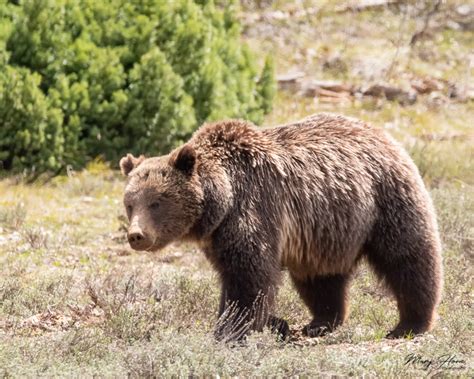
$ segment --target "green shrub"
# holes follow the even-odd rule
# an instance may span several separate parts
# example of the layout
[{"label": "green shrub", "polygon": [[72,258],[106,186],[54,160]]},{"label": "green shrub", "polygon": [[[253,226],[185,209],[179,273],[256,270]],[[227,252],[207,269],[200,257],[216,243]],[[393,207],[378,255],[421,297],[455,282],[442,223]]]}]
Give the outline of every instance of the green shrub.
[{"label": "green shrub", "polygon": [[130,86],[129,95],[129,112],[126,125],[126,135],[130,137],[139,151],[153,152],[171,148],[174,142],[185,138],[192,130],[196,122],[192,98],[184,91],[182,78],[176,74],[168,63],[165,56],[157,47],[144,54],[139,63],[135,64],[129,75]]},{"label": "green shrub", "polygon": [[59,167],[63,154],[64,142],[62,130],[62,116],[61,111],[50,106],[49,102],[39,87],[41,76],[24,68],[15,68],[8,65],[0,68],[0,158],[5,168],[20,169],[24,167],[29,167],[36,170],[54,170]]},{"label": "green shrub", "polygon": [[[1,127],[0,158],[6,168],[18,169],[35,167],[36,171],[55,170],[68,166],[81,167],[89,160],[98,156],[114,161],[127,151],[156,155],[165,152],[188,138],[193,130],[203,122],[232,117],[247,118],[258,124],[270,109],[275,90],[272,62],[267,60],[260,75],[252,53],[240,40],[240,30],[234,2],[218,7],[210,0],[145,1],[101,0],[26,0],[18,5],[6,4],[0,24],[0,64],[6,67],[0,79],[2,89],[19,91],[14,98],[23,105],[20,110],[11,111],[13,99],[8,95],[0,98]],[[9,147],[13,140],[15,150]]]}]

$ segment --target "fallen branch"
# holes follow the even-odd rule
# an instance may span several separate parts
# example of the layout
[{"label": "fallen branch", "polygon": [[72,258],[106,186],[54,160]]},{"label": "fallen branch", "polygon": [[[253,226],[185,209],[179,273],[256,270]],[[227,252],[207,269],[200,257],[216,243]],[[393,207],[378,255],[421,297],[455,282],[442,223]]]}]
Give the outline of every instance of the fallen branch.
[{"label": "fallen branch", "polygon": [[384,8],[390,5],[395,5],[400,2],[397,0],[362,0],[354,4],[345,5],[336,9],[336,13],[344,13],[349,11],[354,12],[358,12],[372,10],[379,10]]}]

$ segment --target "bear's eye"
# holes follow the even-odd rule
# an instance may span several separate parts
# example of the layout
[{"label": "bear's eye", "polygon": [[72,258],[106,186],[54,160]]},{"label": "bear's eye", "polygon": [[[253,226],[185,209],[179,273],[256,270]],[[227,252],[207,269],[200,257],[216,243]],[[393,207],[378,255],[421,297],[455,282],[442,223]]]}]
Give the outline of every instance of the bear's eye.
[{"label": "bear's eye", "polygon": [[150,206],[149,205],[150,209],[155,210],[159,208],[160,206],[159,202],[153,202]]},{"label": "bear's eye", "polygon": [[129,205],[127,206],[126,207],[127,213],[130,214],[132,213],[132,207],[133,206]]}]

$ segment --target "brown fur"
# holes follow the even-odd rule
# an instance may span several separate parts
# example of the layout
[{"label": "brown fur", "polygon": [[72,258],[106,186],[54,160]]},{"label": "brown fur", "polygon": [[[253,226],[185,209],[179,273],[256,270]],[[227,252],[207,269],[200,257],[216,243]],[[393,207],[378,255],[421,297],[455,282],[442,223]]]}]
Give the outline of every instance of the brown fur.
[{"label": "brown fur", "polygon": [[[220,276],[222,287],[221,303],[219,313],[227,323],[245,324],[234,337],[250,329],[261,330],[266,323],[284,334],[288,332],[287,323],[270,315],[283,267],[287,268],[300,295],[313,314],[313,321],[303,330],[310,336],[322,335],[343,322],[347,312],[346,298],[351,275],[360,259],[365,257],[380,278],[386,282],[396,298],[400,314],[400,323],[388,336],[400,337],[408,333],[423,333],[431,328],[442,287],[441,250],[433,207],[416,167],[403,149],[383,131],[356,120],[329,114],[318,114],[295,123],[274,128],[258,129],[248,122],[235,120],[207,124],[200,128],[187,144],[164,157],[147,159],[134,165],[132,170],[121,168],[130,175],[125,197],[132,226],[137,228],[146,242],[137,242],[135,248],[155,250],[174,240],[184,239],[197,241]],[[216,332],[219,337],[226,333],[226,322],[221,322]],[[157,209],[149,209],[154,200],[164,203]],[[227,313],[231,303],[234,308],[233,317]]]}]

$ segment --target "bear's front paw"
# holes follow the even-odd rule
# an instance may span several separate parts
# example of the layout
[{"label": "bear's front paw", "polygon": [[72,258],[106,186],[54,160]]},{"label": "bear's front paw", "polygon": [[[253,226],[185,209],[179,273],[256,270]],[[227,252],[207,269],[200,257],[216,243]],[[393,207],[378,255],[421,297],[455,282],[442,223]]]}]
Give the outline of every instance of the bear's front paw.
[{"label": "bear's front paw", "polygon": [[328,323],[314,322],[312,322],[307,325],[303,327],[302,332],[303,335],[311,338],[317,337],[321,337],[331,332],[332,332],[333,328],[330,327]]},{"label": "bear's front paw", "polygon": [[276,333],[277,334],[284,340],[288,338],[290,334],[290,330],[288,322],[286,320],[270,315],[269,318],[267,325],[270,327],[272,333]]}]

